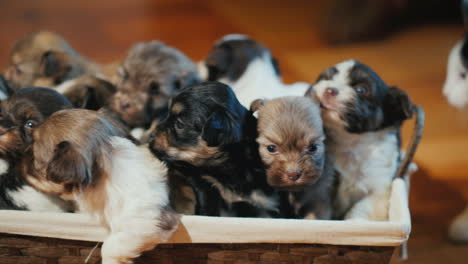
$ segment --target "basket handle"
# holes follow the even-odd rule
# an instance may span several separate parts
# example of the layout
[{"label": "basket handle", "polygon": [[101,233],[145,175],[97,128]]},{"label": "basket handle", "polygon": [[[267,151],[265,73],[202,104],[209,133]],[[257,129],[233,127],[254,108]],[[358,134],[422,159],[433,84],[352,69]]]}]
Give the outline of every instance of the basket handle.
[{"label": "basket handle", "polygon": [[421,107],[417,105],[413,105],[413,111],[416,115],[415,123],[411,140],[407,149],[406,154],[402,162],[401,162],[397,172],[396,177],[400,178],[404,178],[413,159],[418,146],[422,137],[424,126],[425,119],[425,115],[424,111]]}]

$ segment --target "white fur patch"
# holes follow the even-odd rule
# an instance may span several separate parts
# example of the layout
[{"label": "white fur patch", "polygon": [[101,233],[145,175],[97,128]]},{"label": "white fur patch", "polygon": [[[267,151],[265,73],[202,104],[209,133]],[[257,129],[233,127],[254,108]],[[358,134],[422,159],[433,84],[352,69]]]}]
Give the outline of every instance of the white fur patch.
[{"label": "white fur patch", "polygon": [[139,140],[142,138],[145,133],[146,132],[144,128],[135,128],[130,131],[130,135],[136,139]]},{"label": "white fur patch", "polygon": [[249,109],[252,102],[257,99],[271,99],[284,96],[303,96],[309,87],[308,83],[297,83],[289,85],[282,83],[281,78],[277,76],[273,65],[271,62],[271,55],[269,52],[265,52],[262,57],[254,59],[248,66],[243,75],[236,81],[232,82],[225,78],[220,79],[219,81],[229,85],[234,91],[238,99],[243,106]]},{"label": "white fur patch", "polygon": [[225,201],[229,203],[242,202],[247,202],[272,211],[278,210],[278,201],[273,200],[269,197],[265,195],[262,191],[258,190],[252,192],[252,194],[248,197],[243,196],[229,189],[224,187],[217,179],[211,176],[205,175],[202,178],[212,184],[218,190]]},{"label": "white fur patch", "polygon": [[197,69],[200,76],[202,80],[207,80],[209,76],[208,70],[206,66],[205,61],[202,60],[197,63]]},{"label": "white fur patch", "polygon": [[168,189],[166,182],[167,168],[162,162],[153,157],[147,148],[136,146],[127,139],[117,137],[113,137],[111,141],[113,149],[106,167],[108,175],[94,187],[75,194],[75,198],[83,211],[97,215],[110,229],[110,235],[104,242],[102,249],[103,263],[122,263],[139,256],[141,252],[152,249],[156,244],[166,241],[172,234],[176,227],[171,230],[163,230],[160,225],[162,209],[169,204]]},{"label": "white fur patch", "polygon": [[8,171],[9,165],[9,164],[6,160],[2,159],[0,159],[0,175],[4,174]]},{"label": "white fur patch", "polygon": [[69,211],[72,209],[72,205],[68,202],[62,200],[57,197],[50,195],[45,194],[38,191],[30,186],[26,185],[20,189],[16,191],[12,191],[8,192],[8,196],[12,199],[17,206],[26,208],[27,210],[41,212],[62,212]]},{"label": "white fur patch", "polygon": [[77,82],[76,79],[72,79],[67,81],[66,81],[57,86],[54,87],[54,91],[55,90],[60,93],[63,94],[67,93],[69,89],[76,85]]},{"label": "white fur patch", "polygon": [[393,178],[397,170],[399,153],[396,134],[390,132],[386,130],[361,134],[350,134],[343,130],[339,132],[335,130],[329,143],[329,151],[333,152],[335,163],[335,167],[340,176],[340,184],[338,188],[337,201],[337,209],[339,214],[343,214],[347,212],[346,219],[351,219],[355,218],[373,220],[387,220],[388,216],[389,189]]},{"label": "white fur patch", "polygon": [[8,95],[2,91],[0,91],[0,100],[2,100],[2,101],[7,99],[8,97]]},{"label": "white fur patch", "polygon": [[239,40],[245,40],[249,39],[249,37],[243,34],[229,34],[227,35],[226,35],[216,42],[215,45],[218,45],[224,42]]},{"label": "white fur patch", "polygon": [[[461,49],[464,41],[459,41],[453,48],[450,53],[448,60],[446,82],[445,80],[443,91],[444,95],[448,98],[449,103],[459,108],[468,107],[468,72],[463,65],[461,59]],[[461,76],[464,75],[464,78]]]},{"label": "white fur patch", "polygon": [[[329,108],[336,108],[337,111],[345,106],[346,102],[348,102],[354,98],[355,94],[354,90],[351,85],[349,77],[349,73],[356,63],[357,62],[353,60],[349,60],[338,64],[335,66],[338,72],[329,80],[322,80],[314,85],[314,92],[318,99],[324,104],[325,93],[327,88],[336,88],[339,93],[335,98],[334,102],[329,102]],[[339,118],[338,114],[334,111],[330,111],[330,115],[334,120],[338,120]]]}]

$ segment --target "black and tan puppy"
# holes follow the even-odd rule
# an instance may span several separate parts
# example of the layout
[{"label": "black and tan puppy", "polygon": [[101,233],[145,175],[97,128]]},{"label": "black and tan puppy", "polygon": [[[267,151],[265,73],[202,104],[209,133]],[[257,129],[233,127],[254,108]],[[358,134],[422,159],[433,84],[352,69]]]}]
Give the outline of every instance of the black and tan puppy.
[{"label": "black and tan puppy", "polygon": [[99,78],[92,75],[83,75],[83,76],[67,81],[53,88],[63,94],[75,107],[93,110],[99,110],[100,108],[108,106],[112,97],[116,91],[116,88],[111,83]]},{"label": "black and tan puppy", "polygon": [[20,176],[18,172],[21,159],[25,151],[32,143],[32,132],[53,113],[59,110],[72,107],[65,97],[50,89],[42,88],[26,88],[19,91],[7,100],[1,103],[0,128],[0,209],[19,209],[35,211],[69,211],[72,207],[67,203],[53,195],[46,195],[35,190],[24,181]]},{"label": "black and tan puppy", "polygon": [[105,264],[130,263],[144,251],[152,249],[159,243],[166,241],[177,227],[179,218],[169,206],[167,179],[167,169],[163,163],[155,158],[147,148],[138,147],[125,138],[119,137],[123,134],[106,116],[94,111],[82,109],[72,109],[56,112],[33,132],[33,144],[26,152],[21,161],[21,174],[34,187],[46,193],[57,195],[77,203],[81,211],[97,216],[99,220],[109,228],[109,234],[102,246],[102,257]]},{"label": "black and tan puppy", "polygon": [[9,59],[9,64],[4,72],[5,77],[12,89],[16,89],[33,86],[47,87],[51,88],[67,80],[75,78],[84,74],[100,74],[100,70],[98,65],[84,57],[74,50],[66,40],[59,35],[48,31],[41,31],[26,35],[15,43],[11,51]]},{"label": "black and tan puppy", "polygon": [[184,89],[171,100],[168,117],[158,125],[154,137],[150,143],[150,148],[155,155],[165,161],[171,167],[181,171],[188,179],[193,186],[197,197],[197,214],[208,215],[247,216],[280,216],[280,203],[278,193],[267,184],[265,172],[258,153],[258,146],[255,140],[257,136],[255,116],[240,104],[230,87],[217,82],[207,82]]},{"label": "black and tan puppy", "polygon": [[146,43],[140,43],[133,46],[130,50],[126,58],[120,68],[116,80],[117,92],[114,96],[110,106],[112,110],[119,114],[120,118],[132,128],[139,127],[148,128],[153,120],[165,118],[167,113],[167,106],[169,99],[174,93],[191,84],[199,82],[199,78],[195,65],[181,52],[158,41],[154,41]]},{"label": "black and tan puppy", "polygon": [[332,219],[332,207],[333,189],[335,177],[332,159],[326,151],[324,142],[325,136],[322,125],[319,105],[304,97],[281,97],[270,101],[257,100],[252,103],[251,110],[258,111],[258,136],[259,152],[267,171],[267,182],[276,189],[288,191],[288,205],[293,208],[293,216],[297,218],[318,219]]}]

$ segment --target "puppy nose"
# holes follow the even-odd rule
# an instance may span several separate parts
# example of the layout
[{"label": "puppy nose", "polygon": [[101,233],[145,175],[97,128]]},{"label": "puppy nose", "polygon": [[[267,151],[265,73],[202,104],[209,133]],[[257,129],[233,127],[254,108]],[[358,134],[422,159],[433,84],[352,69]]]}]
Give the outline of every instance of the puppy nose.
[{"label": "puppy nose", "polygon": [[338,89],[332,87],[328,87],[330,88],[327,88],[325,92],[326,94],[326,95],[335,97],[336,96],[337,96],[339,92]]},{"label": "puppy nose", "polygon": [[299,168],[298,170],[288,171],[287,174],[288,179],[292,181],[296,181],[302,176],[302,172]]}]

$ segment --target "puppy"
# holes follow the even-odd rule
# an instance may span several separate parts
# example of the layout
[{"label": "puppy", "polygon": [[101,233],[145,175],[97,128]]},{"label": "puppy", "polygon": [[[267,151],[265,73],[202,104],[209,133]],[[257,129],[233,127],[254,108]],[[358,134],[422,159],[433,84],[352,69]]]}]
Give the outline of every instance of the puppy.
[{"label": "puppy", "polygon": [[83,76],[67,81],[53,88],[64,95],[75,107],[93,110],[98,110],[103,107],[108,106],[110,99],[116,91],[116,89],[111,83],[104,80],[91,75],[83,75]]},{"label": "puppy", "polygon": [[211,81],[220,81],[232,87],[238,99],[244,107],[249,108],[252,102],[256,99],[261,98],[270,99],[282,96],[303,96],[309,86],[307,83],[297,83],[290,85],[284,84],[281,80],[280,70],[277,61],[272,55],[268,48],[247,36],[236,34],[230,34],[217,41],[204,62],[201,63],[199,69],[204,79]]},{"label": "puppy", "polygon": [[252,102],[251,111],[258,111],[258,135],[259,153],[266,168],[268,184],[277,189],[288,191],[288,204],[293,210],[293,218],[322,219],[332,219],[332,204],[334,181],[334,170],[331,157],[327,154],[324,143],[325,137],[322,125],[319,105],[304,97],[283,97],[264,102],[261,98]]},{"label": "puppy", "polygon": [[252,114],[239,103],[230,87],[219,82],[207,82],[201,84],[185,88],[171,100],[168,117],[158,125],[149,146],[152,152],[158,157],[166,162],[170,168],[174,168],[182,172],[193,187],[195,192],[197,201],[196,214],[218,216],[269,216],[276,217],[281,215],[279,194],[267,184],[265,171],[258,153],[256,121]]},{"label": "puppy", "polygon": [[98,65],[82,56],[70,46],[68,42],[59,35],[46,31],[41,31],[26,35],[15,43],[11,51],[9,59],[9,64],[5,71],[5,78],[13,89],[17,89],[30,86],[38,86],[51,88],[63,82],[85,74],[101,74]]},{"label": "puppy", "polygon": [[306,94],[318,99],[322,108],[322,116],[327,135],[327,146],[334,158],[335,168],[339,174],[339,182],[336,208],[338,216],[351,219],[387,220],[389,193],[391,183],[396,174],[400,159],[400,126],[404,120],[411,118],[413,111],[413,107],[407,94],[398,88],[386,85],[380,77],[366,65],[354,60],[350,60],[338,64],[324,71]]},{"label": "puppy", "polygon": [[18,173],[19,165],[24,152],[30,145],[32,141],[32,132],[53,113],[62,109],[71,108],[71,104],[60,94],[52,90],[44,88],[26,88],[17,92],[9,99],[1,103],[0,128],[0,209],[18,209],[36,211],[71,211],[72,205],[52,195],[47,195],[37,191],[27,184],[24,180]]},{"label": "puppy", "polygon": [[160,120],[166,117],[169,98],[177,91],[191,84],[198,83],[200,80],[194,64],[181,52],[158,41],[154,41],[146,43],[140,43],[133,46],[130,50],[119,70],[116,82],[117,88],[117,92],[114,96],[111,102],[110,108],[114,111],[119,114],[120,118],[132,128],[139,127],[148,128],[153,120]]},{"label": "puppy", "polygon": [[140,148],[121,136],[119,129],[98,112],[82,109],[62,110],[54,114],[33,132],[33,145],[26,153],[21,163],[21,171],[24,178],[34,187],[44,192],[60,196],[66,199],[76,201],[81,211],[96,215],[111,230],[102,247],[103,263],[132,263],[132,259],[139,256],[141,252],[152,249],[158,243],[166,241],[178,225],[178,216],[170,209],[166,179],[167,168],[145,148]]}]

